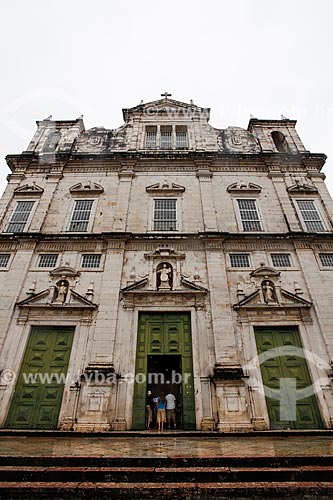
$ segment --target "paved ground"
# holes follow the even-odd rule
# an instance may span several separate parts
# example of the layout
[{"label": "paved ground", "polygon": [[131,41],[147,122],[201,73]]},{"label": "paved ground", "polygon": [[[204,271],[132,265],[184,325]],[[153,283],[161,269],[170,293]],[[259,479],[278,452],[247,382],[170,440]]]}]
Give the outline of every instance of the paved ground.
[{"label": "paved ground", "polygon": [[94,437],[88,436],[54,436],[12,435],[0,436],[0,456],[79,456],[102,457],[173,457],[195,457],[199,458],[212,457],[257,457],[264,456],[268,457],[301,456],[322,456],[333,455],[333,436],[315,435],[258,436],[248,435],[233,437],[220,435],[212,437],[183,436],[178,437],[171,432],[153,436],[141,435],[128,437],[110,436],[112,435]]}]

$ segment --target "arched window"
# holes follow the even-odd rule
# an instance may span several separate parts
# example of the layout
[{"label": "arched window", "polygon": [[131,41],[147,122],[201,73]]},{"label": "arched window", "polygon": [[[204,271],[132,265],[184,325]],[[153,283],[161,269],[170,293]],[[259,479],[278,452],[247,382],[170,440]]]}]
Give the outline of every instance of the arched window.
[{"label": "arched window", "polygon": [[50,134],[46,140],[44,145],[43,150],[45,152],[54,152],[56,149],[59,143],[61,137],[61,133],[58,131],[57,131],[50,133]]},{"label": "arched window", "polygon": [[290,149],[288,145],[284,134],[278,131],[273,131],[271,134],[273,140],[277,151],[282,152],[290,152]]}]

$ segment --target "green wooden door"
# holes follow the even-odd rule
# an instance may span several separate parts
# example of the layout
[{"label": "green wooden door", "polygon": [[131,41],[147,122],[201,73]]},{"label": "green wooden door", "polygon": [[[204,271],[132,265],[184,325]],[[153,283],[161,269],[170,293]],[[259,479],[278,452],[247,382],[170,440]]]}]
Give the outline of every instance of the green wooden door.
[{"label": "green wooden door", "polygon": [[136,364],[136,376],[134,389],[133,412],[133,429],[145,429],[145,397],[147,384],[142,382],[147,376],[147,363],[148,355],[181,355],[182,375],[181,389],[182,399],[181,403],[182,409],[182,422],[183,428],[188,430],[195,429],[195,412],[194,387],[192,357],[192,344],[190,322],[190,314],[184,313],[164,313],[160,314],[148,313],[142,313],[139,318]]},{"label": "green wooden door", "polygon": [[74,333],[74,329],[65,327],[33,327],[29,339],[7,419],[7,427],[19,429],[56,429],[65,382]]},{"label": "green wooden door", "polygon": [[[323,427],[316,398],[312,390],[312,382],[303,352],[299,333],[296,328],[264,328],[255,328],[255,335],[258,352],[260,354],[267,353],[260,363],[263,382],[264,383],[268,412],[272,429],[315,429]],[[270,355],[269,351],[273,349],[277,350]]]}]

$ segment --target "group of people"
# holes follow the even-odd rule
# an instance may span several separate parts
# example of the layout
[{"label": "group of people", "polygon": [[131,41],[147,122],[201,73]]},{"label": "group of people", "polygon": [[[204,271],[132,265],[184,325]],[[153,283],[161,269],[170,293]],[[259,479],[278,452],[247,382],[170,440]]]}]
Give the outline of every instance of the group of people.
[{"label": "group of people", "polygon": [[146,429],[151,429],[156,419],[158,433],[159,432],[163,432],[164,428],[164,425],[167,421],[168,429],[170,429],[171,421],[172,419],[173,427],[176,430],[176,398],[173,393],[169,392],[166,396],[163,392],[160,396],[153,397],[151,392],[152,391],[148,390],[146,400]]}]

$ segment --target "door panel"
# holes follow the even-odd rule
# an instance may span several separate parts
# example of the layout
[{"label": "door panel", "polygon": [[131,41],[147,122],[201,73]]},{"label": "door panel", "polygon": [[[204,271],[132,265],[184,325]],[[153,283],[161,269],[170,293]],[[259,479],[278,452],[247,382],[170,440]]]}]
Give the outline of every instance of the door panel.
[{"label": "door panel", "polygon": [[[299,399],[302,395],[302,390],[311,386],[312,382],[305,357],[299,356],[299,352],[295,353],[295,348],[302,349],[301,341],[297,328],[255,328],[255,337],[259,354],[278,348],[279,352],[271,358],[262,362],[260,367],[265,388],[267,408],[272,429],[283,429],[287,428],[302,429],[314,429],[322,427],[322,423],[316,397],[306,391],[306,397]],[[280,384],[284,384],[281,393]],[[269,390],[271,398],[267,395]]]},{"label": "door panel", "polygon": [[[181,389],[182,399],[182,420],[184,429],[195,429],[195,411],[193,378],[192,355],[192,343],[190,325],[190,315],[186,313],[164,313],[158,314],[142,313],[139,319],[137,351],[136,362],[136,374],[141,373],[147,376],[147,357],[153,355],[181,355],[182,379],[182,385]],[[145,401],[147,385],[136,382],[134,388],[133,413],[132,429],[145,429]]]},{"label": "door panel", "polygon": [[7,419],[7,428],[42,429],[55,429],[57,424],[73,339],[75,329],[64,327],[34,327],[31,332],[26,349]]}]

